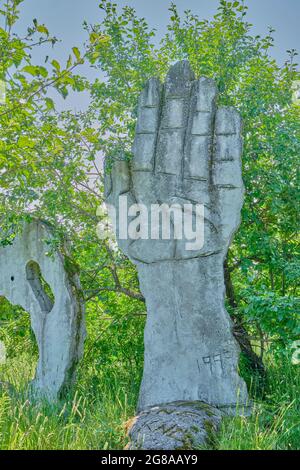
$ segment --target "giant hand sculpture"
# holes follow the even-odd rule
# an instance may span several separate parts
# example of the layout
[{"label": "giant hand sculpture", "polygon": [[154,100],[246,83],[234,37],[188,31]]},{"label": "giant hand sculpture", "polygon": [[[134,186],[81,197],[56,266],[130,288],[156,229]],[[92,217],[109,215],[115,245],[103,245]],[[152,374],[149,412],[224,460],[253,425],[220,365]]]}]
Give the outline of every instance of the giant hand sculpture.
[{"label": "giant hand sculpture", "polygon": [[[115,161],[106,177],[106,194],[108,203],[118,208],[120,196],[127,196],[128,205],[141,203],[150,208],[151,204],[166,204],[181,207],[185,204],[204,204],[204,244],[195,250],[187,249],[187,239],[122,239],[117,232],[120,249],[137,265],[141,291],[145,295],[148,316],[145,331],[145,353],[144,371],[138,408],[142,410],[154,405],[179,401],[192,401],[197,400],[221,407],[235,408],[238,402],[244,405],[247,400],[247,391],[244,383],[237,372],[239,349],[232,335],[230,318],[224,307],[224,282],[223,263],[233,235],[238,228],[243,200],[243,186],[241,174],[241,120],[237,111],[227,107],[216,108],[217,89],[213,81],[204,77],[195,81],[188,62],[182,61],[172,66],[163,85],[156,79],[150,79],[140,97],[133,159],[130,165],[125,161]],[[125,216],[119,213],[118,219]]]}]

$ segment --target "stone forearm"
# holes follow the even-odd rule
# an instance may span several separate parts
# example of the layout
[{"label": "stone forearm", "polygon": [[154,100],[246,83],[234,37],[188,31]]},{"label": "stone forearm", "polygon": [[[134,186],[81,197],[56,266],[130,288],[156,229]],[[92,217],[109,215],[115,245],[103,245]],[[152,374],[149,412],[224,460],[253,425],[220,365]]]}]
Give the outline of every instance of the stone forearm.
[{"label": "stone forearm", "polygon": [[224,292],[223,255],[218,255],[184,261],[172,261],[138,266],[140,286],[146,299],[148,315],[145,333],[145,357],[144,374],[140,397],[139,408],[144,409],[148,406],[180,400],[199,400],[215,405],[236,405],[238,393],[240,402],[244,403],[247,397],[244,382],[238,377],[237,368],[239,349],[232,335],[230,318],[224,307]]}]

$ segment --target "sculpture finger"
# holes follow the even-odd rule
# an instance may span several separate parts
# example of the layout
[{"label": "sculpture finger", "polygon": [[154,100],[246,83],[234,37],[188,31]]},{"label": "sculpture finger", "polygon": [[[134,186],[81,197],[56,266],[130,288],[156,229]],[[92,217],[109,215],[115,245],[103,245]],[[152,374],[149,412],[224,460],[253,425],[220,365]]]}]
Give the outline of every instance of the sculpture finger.
[{"label": "sculpture finger", "polygon": [[243,187],[241,165],[242,143],[241,131],[242,133],[242,122],[240,114],[234,108],[228,107],[223,107],[218,109],[216,114],[215,135],[215,151],[213,160],[213,184],[216,186],[230,188],[238,188]]},{"label": "sculpture finger", "polygon": [[217,197],[219,209],[220,223],[221,232],[224,239],[224,244],[228,246],[235,231],[238,227],[240,222],[240,213],[243,202],[244,186],[243,188],[241,159],[242,149],[242,120],[240,114],[234,108],[226,107],[221,107],[216,114],[215,137],[215,152],[213,157],[212,176],[213,183]]},{"label": "sculpture finger", "polygon": [[135,201],[130,191],[131,185],[131,180],[128,161],[123,160],[115,160],[110,168],[107,168],[107,163],[105,170],[105,201],[108,211],[120,249],[128,256],[128,247],[130,242],[127,229],[128,219],[127,213],[128,209]]},{"label": "sculpture finger", "polygon": [[105,202],[106,202],[115,206],[118,201],[119,196],[129,191],[131,183],[130,178],[129,163],[125,160],[115,160],[110,163],[107,159],[105,162],[105,167],[104,190]]},{"label": "sculpture finger", "polygon": [[167,75],[164,87],[164,95],[162,107],[162,114],[159,131],[156,158],[156,172],[174,175],[180,175],[182,172],[182,167],[185,137],[188,121],[191,90],[194,77],[188,61],[181,61],[172,66]]},{"label": "sculpture finger", "polygon": [[140,96],[138,107],[138,115],[135,138],[133,146],[133,158],[132,167],[133,171],[152,171],[154,167],[154,159],[159,121],[160,105],[161,100],[162,86],[159,80],[155,78],[150,78]]},{"label": "sculpture finger", "polygon": [[186,141],[184,160],[184,178],[206,181],[209,181],[209,170],[212,156],[213,136],[214,131],[213,126],[215,115],[217,92],[217,88],[214,81],[210,79],[201,77],[194,85],[191,102],[190,112],[190,116]]}]

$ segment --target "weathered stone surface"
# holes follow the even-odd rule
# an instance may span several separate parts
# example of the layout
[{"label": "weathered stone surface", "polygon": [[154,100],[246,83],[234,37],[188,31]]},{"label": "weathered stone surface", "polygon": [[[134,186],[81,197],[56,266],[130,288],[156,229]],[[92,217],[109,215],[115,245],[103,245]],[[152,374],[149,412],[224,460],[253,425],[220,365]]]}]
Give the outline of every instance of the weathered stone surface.
[{"label": "weathered stone surface", "polygon": [[245,386],[237,373],[238,349],[231,332],[231,321],[225,309],[223,295],[217,295],[223,291],[223,264],[220,256],[208,256],[201,259],[194,259],[151,264],[139,266],[139,277],[141,290],[146,299],[148,315],[145,330],[145,347],[144,372],[139,401],[139,410],[160,403],[181,400],[199,400],[217,406],[227,406],[236,407],[237,401],[244,405],[247,399]]},{"label": "weathered stone surface", "polygon": [[220,410],[201,402],[175,402],[156,406],[141,412],[133,421],[128,433],[131,442],[127,448],[131,450],[171,450],[194,449],[202,447],[211,442],[221,423],[222,413]]},{"label": "weathered stone surface", "polygon": [[[32,328],[35,335],[39,351],[39,358],[35,378],[32,384],[32,389],[37,396],[42,396],[51,400],[55,399],[72,384],[75,378],[75,372],[76,366],[82,354],[85,334],[84,313],[84,303],[77,272],[70,264],[67,252],[63,253],[55,251],[48,257],[49,246],[46,242],[52,239],[51,229],[43,223],[36,221],[24,226],[22,233],[15,238],[12,245],[0,249],[0,296],[6,297],[12,304],[19,305],[30,314]],[[42,279],[50,286],[55,298],[54,302],[48,294]]]},{"label": "weathered stone surface", "polygon": [[[204,204],[204,244],[196,250],[187,249],[187,239],[154,240],[150,239],[119,240],[120,247],[137,266],[141,290],[146,300],[148,316],[145,331],[145,362],[138,409],[144,410],[151,406],[178,401],[202,401],[215,406],[235,410],[238,402],[243,407],[248,401],[246,385],[237,372],[239,348],[233,336],[231,320],[223,305],[225,293],[223,263],[233,236],[239,225],[244,190],[241,174],[242,126],[240,116],[236,110],[228,107],[217,107],[217,90],[214,81],[204,78],[195,81],[188,62],[184,61],[176,64],[171,68],[163,88],[158,80],[152,79],[142,93],[139,105],[137,130],[133,153],[133,160],[130,165],[126,161],[116,162],[106,177],[107,202],[117,207],[119,195],[127,195],[130,201],[145,204],[149,209],[152,204]],[[144,108],[151,109],[150,114],[144,112]]]}]

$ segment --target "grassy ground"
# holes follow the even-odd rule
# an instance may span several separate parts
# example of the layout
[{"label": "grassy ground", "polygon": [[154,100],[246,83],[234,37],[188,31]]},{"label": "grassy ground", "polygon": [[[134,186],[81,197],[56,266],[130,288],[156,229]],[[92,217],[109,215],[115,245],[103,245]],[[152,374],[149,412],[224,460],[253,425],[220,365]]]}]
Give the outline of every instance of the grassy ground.
[{"label": "grassy ground", "polygon": [[279,450],[300,449],[300,370],[299,366],[292,366],[289,361],[283,362],[277,365],[269,356],[268,367],[268,382],[266,392],[264,399],[254,399],[254,412],[252,418],[237,418],[224,420],[220,433],[216,440],[215,447],[221,450]]},{"label": "grassy ground", "polygon": [[[133,352],[119,356],[117,352],[118,348],[107,335],[98,343],[95,338],[90,338],[87,350],[95,343],[95,350],[81,363],[76,390],[62,403],[52,406],[46,403],[39,405],[30,402],[26,396],[26,383],[33,375],[37,357],[32,338],[26,337],[14,342],[14,352],[4,365],[0,366],[0,381],[8,381],[13,384],[18,393],[12,394],[2,388],[0,392],[0,449],[122,449],[127,443],[123,424],[134,414],[142,366],[132,358]],[[268,366],[269,374],[268,385],[264,399],[255,400],[254,415],[250,418],[228,418],[224,420],[221,430],[211,448],[218,449],[300,449],[300,368],[289,363],[278,363],[269,358]],[[114,336],[123,333],[119,327]],[[13,327],[18,329],[18,323]]]}]

